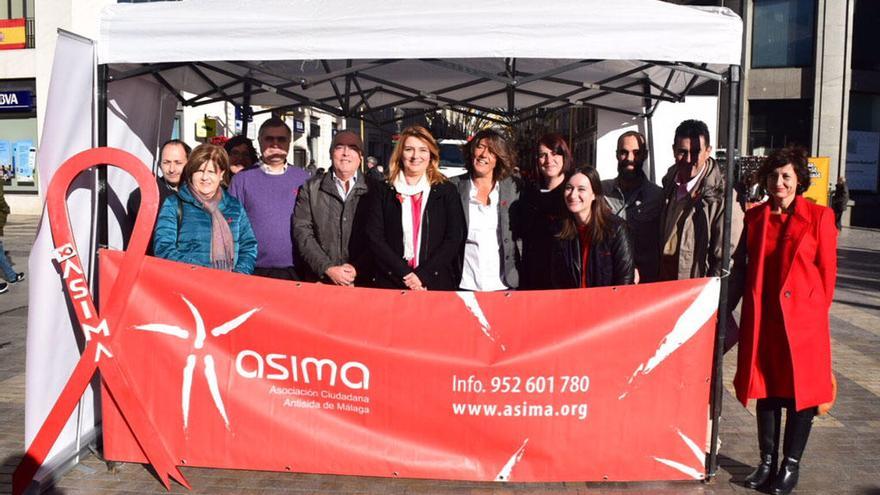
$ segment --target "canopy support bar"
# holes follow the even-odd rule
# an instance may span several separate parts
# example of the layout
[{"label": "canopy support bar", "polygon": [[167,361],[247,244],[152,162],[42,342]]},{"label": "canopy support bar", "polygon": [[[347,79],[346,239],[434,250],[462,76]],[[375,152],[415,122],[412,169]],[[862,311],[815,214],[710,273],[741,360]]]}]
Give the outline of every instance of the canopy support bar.
[{"label": "canopy support bar", "polygon": [[731,235],[732,209],[738,207],[733,201],[733,190],[734,170],[736,162],[736,139],[738,114],[738,102],[740,79],[740,66],[731,66],[729,70],[728,124],[727,161],[725,169],[726,180],[725,189],[724,225],[722,239],[722,271],[716,335],[713,359],[713,374],[711,394],[712,416],[710,446],[707,477],[711,479],[716,476],[718,465],[718,446],[719,422],[723,404],[723,361],[725,337],[727,326],[729,309],[729,276],[731,253],[730,239]]},{"label": "canopy support bar", "polygon": [[727,78],[722,74],[717,73],[706,68],[708,64],[702,64],[699,68],[681,63],[672,63],[660,61],[656,61],[654,62],[649,62],[655,65],[666,67],[676,71],[686,73],[705,78],[718,81],[723,81]]},{"label": "canopy support bar", "polygon": [[180,63],[168,63],[146,64],[136,69],[114,75],[113,77],[107,80],[118,81],[140,76],[145,74],[149,74],[182,67],[190,66],[191,62],[184,62]]}]

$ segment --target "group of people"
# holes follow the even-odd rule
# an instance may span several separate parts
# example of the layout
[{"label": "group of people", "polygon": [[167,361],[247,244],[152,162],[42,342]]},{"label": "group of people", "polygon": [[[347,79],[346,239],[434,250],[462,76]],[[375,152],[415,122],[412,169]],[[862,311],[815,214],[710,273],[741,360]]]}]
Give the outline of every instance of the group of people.
[{"label": "group of people", "polygon": [[[494,291],[598,287],[726,275],[732,270],[732,295],[744,298],[736,389],[740,400],[757,399],[760,465],[745,481],[747,486],[788,494],[797,482],[799,464],[817,408],[833,400],[828,316],[836,275],[836,231],[832,210],[808,202],[801,195],[810,183],[805,152],[790,147],[771,153],[758,175],[771,200],[744,213],[738,203],[726,204],[723,169],[712,159],[708,126],[697,120],[686,120],[676,128],[672,150],[674,162],[658,187],[642,171],[649,151],[643,134],[624,132],[617,142],[618,177],[603,181],[592,166],[573,163],[570,147],[560,134],[546,134],[536,144],[535,180],[524,181],[513,175],[519,160],[507,137],[492,128],[479,131],[464,147],[467,174],[448,180],[439,170],[439,144],[426,128],[414,125],[401,132],[385,173],[377,173],[375,160],[362,170],[364,147],[358,134],[342,130],[334,136],[329,150],[332,168],[319,177],[286,162],[292,134],[285,122],[274,117],[259,127],[260,158],[246,139],[227,143],[227,150],[205,143],[191,152],[183,142],[171,141],[162,148],[160,188],[162,199],[152,247],[156,256],[208,267],[275,278],[393,289]],[[722,265],[724,209],[732,209],[731,248],[736,247],[733,266]],[[787,408],[782,464],[777,467],[781,408]]]}]

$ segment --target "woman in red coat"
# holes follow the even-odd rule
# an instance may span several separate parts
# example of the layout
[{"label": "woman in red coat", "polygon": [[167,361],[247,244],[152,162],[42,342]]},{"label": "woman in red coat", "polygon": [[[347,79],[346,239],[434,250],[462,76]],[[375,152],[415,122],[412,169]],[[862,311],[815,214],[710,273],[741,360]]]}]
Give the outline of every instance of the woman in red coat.
[{"label": "woman in red coat", "polygon": [[[747,487],[765,489],[774,494],[789,494],[797,483],[799,462],[806,444],[817,407],[832,400],[832,387],[829,316],[836,276],[836,230],[833,211],[803,198],[802,194],[809,185],[809,171],[805,151],[795,148],[786,148],[772,153],[758,172],[759,181],[767,190],[771,200],[746,212],[744,234],[735,255],[734,276],[743,283],[733,283],[744,293],[737,370],[734,382],[738,399],[745,405],[749,399],[757,399],[758,440],[761,457],[759,467],[744,480]],[[782,463],[776,471],[780,430],[781,410],[784,406],[787,411]]]}]

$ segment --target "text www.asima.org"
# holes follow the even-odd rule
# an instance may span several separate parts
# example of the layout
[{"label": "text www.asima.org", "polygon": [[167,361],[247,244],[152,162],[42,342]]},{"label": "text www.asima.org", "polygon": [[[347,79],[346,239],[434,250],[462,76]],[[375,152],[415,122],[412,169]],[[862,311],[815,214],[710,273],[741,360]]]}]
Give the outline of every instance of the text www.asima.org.
[{"label": "text www.asima.org", "polygon": [[574,417],[580,420],[586,419],[589,406],[585,403],[565,404],[557,407],[547,404],[531,404],[527,402],[523,402],[515,404],[486,404],[452,403],[453,414],[460,416],[512,417]]}]

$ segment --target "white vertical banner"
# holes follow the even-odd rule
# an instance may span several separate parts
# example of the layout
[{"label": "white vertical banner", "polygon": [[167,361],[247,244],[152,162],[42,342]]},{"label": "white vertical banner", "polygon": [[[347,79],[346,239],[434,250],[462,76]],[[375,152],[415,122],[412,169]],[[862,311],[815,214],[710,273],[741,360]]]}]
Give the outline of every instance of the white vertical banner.
[{"label": "white vertical banner", "polygon": [[[47,216],[45,212],[29,257],[29,305],[27,337],[25,422],[25,447],[29,446],[50,411],[80,356],[80,333],[69,310],[59,275],[52,260],[53,244]],[[40,149],[37,158],[40,176],[41,197],[45,199],[49,184],[60,165],[74,154],[93,147],[95,87],[95,46],[90,40],[60,31],[55,53]],[[80,403],[81,410],[75,409],[45,462],[41,472],[52,471],[77,453],[77,427],[81,436],[86,437],[93,433],[95,428],[94,392],[89,387]],[[88,274],[93,212],[92,191],[94,179],[91,173],[83,173],[72,186],[67,197],[72,227],[84,268]]]},{"label": "white vertical banner", "polygon": [[[170,138],[177,102],[173,95],[148,75],[114,82],[108,86],[108,146],[119,148],[129,152],[141,159],[147,167],[152,168],[160,151],[159,146]],[[123,249],[123,238],[127,238],[133,226],[128,225],[128,213],[125,208],[129,195],[137,186],[133,178],[122,170],[110,166],[108,170],[108,230],[108,243],[111,248]]]}]

